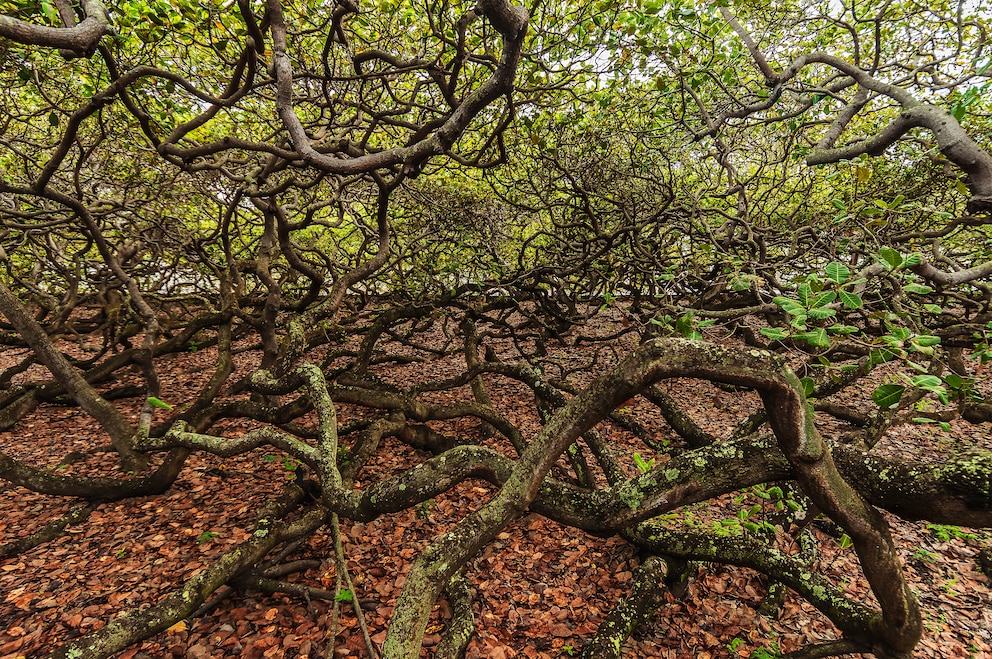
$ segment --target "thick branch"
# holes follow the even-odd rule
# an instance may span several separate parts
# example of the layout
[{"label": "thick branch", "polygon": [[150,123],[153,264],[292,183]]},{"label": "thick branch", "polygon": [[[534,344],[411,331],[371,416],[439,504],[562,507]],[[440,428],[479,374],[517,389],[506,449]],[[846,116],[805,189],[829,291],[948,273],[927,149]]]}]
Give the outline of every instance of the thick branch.
[{"label": "thick branch", "polygon": [[107,11],[105,4],[97,0],[87,0],[82,4],[86,18],[76,26],[59,28],[36,25],[7,16],[0,16],[0,37],[22,44],[61,49],[67,54],[78,57],[91,55],[95,50],[101,38],[111,30]]}]

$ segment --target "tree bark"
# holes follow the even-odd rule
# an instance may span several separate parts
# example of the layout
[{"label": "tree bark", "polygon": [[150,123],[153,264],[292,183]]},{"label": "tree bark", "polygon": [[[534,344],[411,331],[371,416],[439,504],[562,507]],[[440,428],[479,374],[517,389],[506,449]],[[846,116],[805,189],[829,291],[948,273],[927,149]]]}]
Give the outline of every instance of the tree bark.
[{"label": "tree bark", "polygon": [[147,458],[138,452],[134,445],[135,431],[114,406],[101,397],[55,346],[51,339],[4,283],[0,280],[0,310],[17,330],[42,362],[63,385],[70,396],[104,428],[121,458],[123,470],[138,471],[147,466]]}]

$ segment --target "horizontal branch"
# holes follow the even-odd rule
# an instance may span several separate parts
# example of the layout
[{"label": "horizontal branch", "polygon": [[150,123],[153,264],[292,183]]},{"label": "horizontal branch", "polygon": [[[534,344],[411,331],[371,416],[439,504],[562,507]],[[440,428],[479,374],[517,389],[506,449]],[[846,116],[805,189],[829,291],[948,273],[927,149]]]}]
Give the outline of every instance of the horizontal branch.
[{"label": "horizontal branch", "polygon": [[106,5],[98,0],[87,0],[82,4],[86,18],[76,26],[59,28],[37,25],[0,14],[0,37],[22,44],[61,49],[64,55],[77,57],[88,56],[94,52],[101,38],[111,30]]}]

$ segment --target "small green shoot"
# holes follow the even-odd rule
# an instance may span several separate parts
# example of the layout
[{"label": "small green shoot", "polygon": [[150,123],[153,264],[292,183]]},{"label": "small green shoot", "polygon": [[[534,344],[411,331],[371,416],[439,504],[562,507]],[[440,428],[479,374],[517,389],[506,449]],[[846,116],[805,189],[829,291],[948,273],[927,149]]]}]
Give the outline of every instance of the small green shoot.
[{"label": "small green shoot", "polygon": [[197,543],[201,545],[219,536],[217,533],[208,530],[203,532],[198,536]]},{"label": "small green shoot", "polygon": [[429,520],[431,516],[431,512],[439,506],[432,500],[427,500],[415,506],[416,517],[425,520]]},{"label": "small green shoot", "polygon": [[642,473],[646,473],[654,467],[655,463],[655,458],[652,458],[646,461],[640,454],[635,452],[634,455],[634,461],[638,468]]},{"label": "small green shoot", "polygon": [[948,542],[953,539],[968,540],[974,541],[979,539],[977,535],[963,531],[960,527],[951,525],[931,524],[927,524],[926,528],[931,533],[941,542]]}]

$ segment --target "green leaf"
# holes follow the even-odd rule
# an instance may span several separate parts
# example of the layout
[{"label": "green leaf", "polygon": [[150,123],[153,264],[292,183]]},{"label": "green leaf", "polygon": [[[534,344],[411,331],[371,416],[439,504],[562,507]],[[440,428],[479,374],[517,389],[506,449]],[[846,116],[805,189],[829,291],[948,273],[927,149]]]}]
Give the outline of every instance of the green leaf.
[{"label": "green leaf", "polygon": [[837,291],[825,291],[816,295],[811,305],[813,307],[821,307],[831,303],[837,298]]},{"label": "green leaf", "polygon": [[834,309],[819,307],[815,307],[810,308],[808,312],[809,317],[816,319],[822,319],[831,317],[837,314]]},{"label": "green leaf", "polygon": [[812,298],[812,289],[809,283],[803,283],[798,288],[797,293],[799,300],[802,305],[809,306]]},{"label": "green leaf", "polygon": [[837,323],[827,328],[827,331],[833,334],[847,335],[856,333],[860,331],[858,327],[849,325]]},{"label": "green leaf", "polygon": [[49,0],[42,0],[41,5],[42,11],[49,22],[55,25],[61,25],[60,17],[56,8]]},{"label": "green leaf", "polygon": [[879,250],[879,256],[882,261],[892,269],[895,269],[899,267],[903,264],[903,256],[897,251],[889,247],[884,247]]},{"label": "green leaf", "polygon": [[48,116],[48,121],[51,126],[55,127],[59,126],[60,122],[60,117],[55,111],[51,111]]},{"label": "green leaf", "polygon": [[935,314],[940,314],[944,311],[939,305],[933,304],[923,304],[923,308],[930,313]]},{"label": "green leaf", "polygon": [[880,386],[873,391],[872,396],[872,400],[883,409],[891,409],[897,407],[902,396],[905,391],[905,387],[901,385],[890,384]]},{"label": "green leaf", "polygon": [[751,285],[751,279],[748,277],[737,277],[732,280],[731,285],[731,289],[736,292],[738,292],[750,289]]},{"label": "green leaf", "polygon": [[830,339],[825,330],[821,328],[817,328],[800,334],[796,334],[795,338],[804,340],[813,346],[826,349],[830,347]]},{"label": "green leaf", "polygon": [[149,397],[147,400],[148,404],[153,407],[167,410],[171,410],[174,408],[169,404],[156,397]]},{"label": "green leaf", "polygon": [[843,284],[850,278],[851,272],[847,266],[837,262],[832,262],[826,266],[825,273],[830,280],[837,284]]},{"label": "green leaf", "polygon": [[908,254],[905,258],[904,265],[908,267],[919,265],[922,263],[922,254],[915,252]]},{"label": "green leaf", "polygon": [[808,397],[812,395],[814,391],[815,387],[815,383],[813,379],[809,377],[804,377],[800,379],[803,390],[804,396]]},{"label": "green leaf", "polygon": [[791,315],[797,316],[806,314],[805,307],[793,300],[788,298],[780,296],[773,298],[772,302],[782,307],[785,312]]},{"label": "green leaf", "polygon": [[927,374],[925,375],[920,375],[912,377],[912,382],[914,386],[927,389],[939,387],[942,385],[943,381],[937,376]]},{"label": "green leaf", "polygon": [[838,293],[840,299],[844,306],[852,310],[861,308],[864,304],[862,298],[856,294],[841,290]]},{"label": "green leaf", "polygon": [[762,335],[771,340],[781,341],[788,338],[789,334],[780,328],[763,328],[759,331]]},{"label": "green leaf", "polygon": [[899,357],[899,353],[895,351],[885,348],[871,350],[869,359],[872,366],[888,362]]},{"label": "green leaf", "polygon": [[960,390],[964,386],[965,382],[964,378],[953,372],[945,376],[944,377],[944,383],[952,389],[956,390]]},{"label": "green leaf", "polygon": [[354,602],[354,596],[351,590],[347,589],[341,589],[335,596],[335,600],[338,602]]},{"label": "green leaf", "polygon": [[198,536],[197,541],[198,544],[203,544],[219,536],[217,533],[208,530],[203,532]]},{"label": "green leaf", "polygon": [[634,455],[635,464],[642,473],[646,473],[652,469],[655,463],[655,459],[645,460],[639,453],[635,452]]},{"label": "green leaf", "polygon": [[895,327],[890,330],[892,336],[898,341],[905,341],[912,337],[912,333],[909,329],[902,327]]},{"label": "green leaf", "polygon": [[918,294],[928,294],[934,291],[934,289],[928,286],[915,283],[906,284],[903,288],[906,292]]}]

